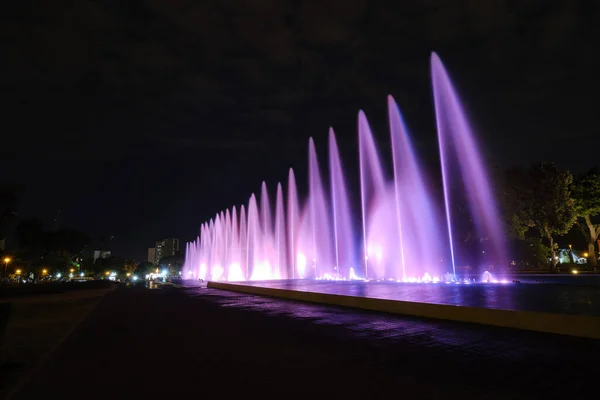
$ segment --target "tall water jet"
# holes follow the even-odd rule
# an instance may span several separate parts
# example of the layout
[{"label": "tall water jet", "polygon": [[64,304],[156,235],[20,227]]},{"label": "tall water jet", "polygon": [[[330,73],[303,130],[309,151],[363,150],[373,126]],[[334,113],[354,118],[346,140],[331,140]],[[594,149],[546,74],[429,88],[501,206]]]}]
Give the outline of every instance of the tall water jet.
[{"label": "tall water jet", "polygon": [[[492,194],[492,189],[483,164],[479,151],[457,94],[443,65],[436,53],[431,54],[431,69],[442,174],[444,185],[444,195],[449,238],[453,264],[453,271],[456,275],[455,228],[456,220],[452,218],[454,213],[453,205],[462,202],[458,197],[463,192],[466,196],[467,204],[479,238],[484,240],[489,245],[482,249],[476,249],[467,257],[463,254],[462,258],[471,259],[488,251],[487,263],[505,265],[505,260],[502,230],[502,222],[499,216],[497,204]],[[451,189],[455,187],[462,187],[463,191],[459,194]]]},{"label": "tall water jet", "polygon": [[255,195],[252,194],[248,203],[247,220],[247,259],[246,263],[247,267],[246,274],[246,279],[258,279],[260,272],[260,268],[259,263],[262,258],[260,238],[261,234],[260,230],[259,213]]},{"label": "tall water jet", "polygon": [[233,205],[231,213],[231,232],[230,245],[231,251],[230,260],[228,266],[227,277],[228,281],[241,281],[245,279],[241,260],[240,237],[238,222],[237,209]]},{"label": "tall water jet", "polygon": [[315,277],[331,276],[334,262],[333,252],[331,247],[330,210],[328,210],[328,203],[323,185],[314,142],[312,138],[309,139],[309,190],[310,218],[313,240],[313,266]]},{"label": "tall water jet", "polygon": [[211,254],[212,258],[211,263],[212,267],[211,274],[211,279],[215,281],[221,280],[223,275],[224,253],[224,245],[225,245],[223,224],[222,223],[221,214],[218,214],[215,219],[214,226],[214,233],[213,235],[214,239],[212,245]]},{"label": "tall water jet", "polygon": [[331,191],[334,238],[335,242],[336,269],[339,274],[346,278],[350,278],[350,269],[355,266],[355,259],[356,255],[354,247],[354,242],[351,218],[351,214],[345,182],[344,175],[336,140],[334,130],[330,127],[329,136],[330,185]]},{"label": "tall water jet", "polygon": [[247,280],[250,276],[249,272],[248,255],[248,245],[247,232],[248,234],[246,210],[243,204],[240,208],[239,223],[239,239],[238,243],[240,250],[240,268],[245,279]]},{"label": "tall water jet", "polygon": [[224,267],[224,277],[229,277],[229,267],[232,262],[233,250],[231,245],[232,243],[232,236],[233,234],[232,229],[231,214],[228,208],[225,213],[225,218],[224,231],[225,231],[224,262],[223,269]]},{"label": "tall water jet", "polygon": [[263,181],[261,185],[260,210],[260,223],[262,235],[261,234],[262,254],[262,259],[261,261],[262,265],[266,266],[270,269],[274,268],[275,262],[275,256],[273,222],[271,208],[271,203],[266,183]]},{"label": "tall water jet", "polygon": [[[362,212],[364,275],[365,279],[369,279],[369,265],[372,264],[380,268],[376,271],[375,277],[383,278],[385,274],[384,269],[377,265],[382,253],[381,244],[377,243],[377,239],[371,238],[371,232],[370,227],[373,223],[371,219],[376,210],[384,205],[386,194],[386,182],[376,146],[371,130],[364,112],[361,110],[358,115],[359,149],[360,187]],[[375,257],[375,264],[369,261],[369,257]]]},{"label": "tall water jet", "polygon": [[388,110],[393,156],[394,178],[398,235],[400,243],[403,281],[409,276],[420,276],[425,272],[432,273],[436,276],[440,276],[447,271],[439,261],[445,256],[444,246],[439,246],[445,236],[439,234],[438,219],[431,193],[426,186],[421,166],[419,166],[413,147],[399,109],[392,96],[388,96]]},{"label": "tall water jet", "polygon": [[284,269],[286,265],[287,259],[286,233],[283,191],[281,183],[277,184],[276,199],[275,226],[275,233],[274,233],[276,252],[276,261],[274,278],[287,278],[288,274]]},{"label": "tall water jet", "polygon": [[288,185],[287,208],[287,220],[288,242],[288,251],[289,249],[288,261],[290,266],[292,279],[296,279],[297,239],[297,231],[299,227],[299,205],[294,171],[290,167],[288,175]]}]

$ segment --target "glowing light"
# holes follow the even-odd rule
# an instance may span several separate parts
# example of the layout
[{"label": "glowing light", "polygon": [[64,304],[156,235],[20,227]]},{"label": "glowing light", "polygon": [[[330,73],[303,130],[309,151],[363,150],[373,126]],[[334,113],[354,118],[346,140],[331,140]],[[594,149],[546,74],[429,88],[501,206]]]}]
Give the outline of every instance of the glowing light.
[{"label": "glowing light", "polygon": [[574,274],[578,274],[579,272],[579,271],[575,269],[576,270],[572,270],[573,275]]},{"label": "glowing light", "polygon": [[238,263],[231,263],[229,267],[227,280],[230,281],[241,281],[245,280],[245,277],[240,264]]},{"label": "glowing light", "polygon": [[212,269],[211,279],[214,281],[219,281],[221,278],[224,272],[224,268],[219,265],[215,265]]},{"label": "glowing light", "polygon": [[306,256],[302,253],[298,253],[296,263],[298,275],[300,278],[304,278],[306,269],[307,261]]},{"label": "glowing light", "polygon": [[272,279],[272,275],[271,266],[268,260],[263,261],[254,264],[254,270],[251,276],[251,280],[267,280]]},{"label": "glowing light", "polygon": [[352,280],[360,280],[360,278],[356,275],[355,270],[355,269],[351,267],[349,270],[349,279]]},{"label": "glowing light", "polygon": [[21,272],[21,269],[17,269],[16,272],[17,275],[21,274],[22,270]]}]

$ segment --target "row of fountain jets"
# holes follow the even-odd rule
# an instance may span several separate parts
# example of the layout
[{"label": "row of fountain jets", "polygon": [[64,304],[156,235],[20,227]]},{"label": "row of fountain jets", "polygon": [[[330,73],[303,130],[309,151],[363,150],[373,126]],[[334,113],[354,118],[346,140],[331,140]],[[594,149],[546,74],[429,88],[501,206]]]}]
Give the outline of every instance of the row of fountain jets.
[{"label": "row of fountain jets", "polygon": [[[333,129],[329,130],[329,186],[324,185],[313,139],[309,139],[309,190],[305,202],[299,199],[293,168],[289,170],[286,197],[281,183],[277,184],[273,206],[267,186],[263,181],[259,199],[252,193],[247,204],[222,211],[209,221],[202,224],[197,239],[187,243],[183,276],[189,279],[232,281],[282,279],[335,279],[390,280],[408,282],[444,282],[457,281],[455,263],[461,249],[454,227],[457,221],[453,210],[456,203],[467,210],[480,236],[488,238],[490,256],[498,260],[503,256],[501,231],[496,204],[480,154],[454,88],[439,57],[434,52],[431,57],[431,69],[443,187],[443,201],[437,201],[419,164],[398,107],[392,97],[388,97],[389,122],[393,165],[393,179],[386,178],[367,118],[361,110],[358,115],[360,188],[360,211],[351,208],[344,176],[344,172]],[[360,212],[360,231],[352,216]]]}]

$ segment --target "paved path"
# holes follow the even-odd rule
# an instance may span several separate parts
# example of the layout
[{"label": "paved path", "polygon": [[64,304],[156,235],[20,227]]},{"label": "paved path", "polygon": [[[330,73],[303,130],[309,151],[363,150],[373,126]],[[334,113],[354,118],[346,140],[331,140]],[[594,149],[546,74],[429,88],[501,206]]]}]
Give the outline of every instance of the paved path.
[{"label": "paved path", "polygon": [[212,396],[222,398],[294,398],[391,399],[510,399],[553,398],[600,399],[598,384],[600,341],[555,336],[536,333],[377,314],[252,296],[209,289],[119,289],[104,298],[96,310],[13,399],[34,399],[47,398],[74,399],[139,398],[144,399]]}]

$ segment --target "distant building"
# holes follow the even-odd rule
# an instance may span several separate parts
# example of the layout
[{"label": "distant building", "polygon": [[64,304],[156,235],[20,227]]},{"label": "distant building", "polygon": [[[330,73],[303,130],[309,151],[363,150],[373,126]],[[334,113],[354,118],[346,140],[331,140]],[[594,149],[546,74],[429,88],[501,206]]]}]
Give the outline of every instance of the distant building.
[{"label": "distant building", "polygon": [[[151,261],[154,265],[158,265],[160,260],[165,257],[173,256],[179,254],[180,247],[179,246],[179,240],[174,238],[170,238],[156,243],[155,248],[150,248],[148,251],[148,258],[150,263]],[[151,250],[154,250],[154,256],[152,261],[150,260]]]},{"label": "distant building", "polygon": [[148,256],[147,261],[153,264],[155,264],[156,258],[156,248],[148,248]]},{"label": "distant building", "polygon": [[94,253],[93,258],[93,262],[95,263],[97,259],[106,259],[110,257],[111,256],[111,252],[109,251],[95,250]]},{"label": "distant building", "polygon": [[165,239],[163,242],[163,253],[162,257],[174,256],[175,255],[179,254],[179,240],[177,239],[171,238],[173,239]]}]

